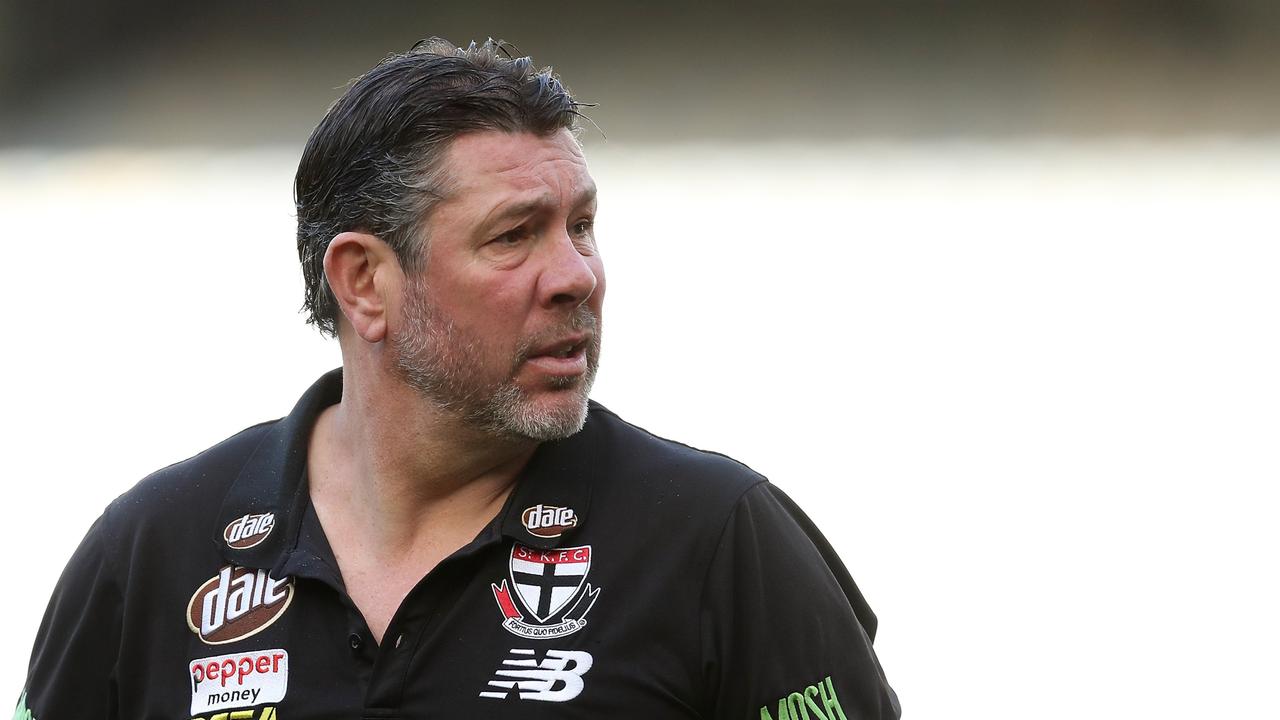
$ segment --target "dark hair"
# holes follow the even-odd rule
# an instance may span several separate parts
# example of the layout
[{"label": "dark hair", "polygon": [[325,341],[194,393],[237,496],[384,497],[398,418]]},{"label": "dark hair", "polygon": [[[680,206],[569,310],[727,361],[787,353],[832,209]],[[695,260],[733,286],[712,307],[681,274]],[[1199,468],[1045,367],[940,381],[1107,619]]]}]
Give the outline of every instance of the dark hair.
[{"label": "dark hair", "polygon": [[491,40],[462,49],[435,37],[421,41],[406,53],[392,55],[352,83],[316,127],[303,152],[295,180],[298,249],[305,283],[304,311],[323,334],[335,335],[340,310],[324,274],[323,259],[331,238],[342,232],[356,230],[371,233],[388,243],[407,272],[419,271],[427,255],[425,218],[446,191],[442,160],[451,140],[464,133],[482,130],[550,134],[563,128],[576,132],[579,104],[549,68],[536,69],[530,57],[512,57],[505,42]]}]

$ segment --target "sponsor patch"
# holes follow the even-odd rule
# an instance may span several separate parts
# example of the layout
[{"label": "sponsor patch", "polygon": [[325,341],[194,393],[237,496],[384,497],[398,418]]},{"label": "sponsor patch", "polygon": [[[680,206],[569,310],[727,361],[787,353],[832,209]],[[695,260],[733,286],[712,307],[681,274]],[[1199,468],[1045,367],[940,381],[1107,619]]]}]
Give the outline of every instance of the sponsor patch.
[{"label": "sponsor patch", "polygon": [[512,649],[509,656],[487,684],[488,689],[479,693],[480,698],[504,699],[514,694],[520,699],[555,702],[565,702],[578,696],[585,687],[583,677],[593,666],[593,658],[588,652],[582,651],[547,650],[544,657],[539,660],[534,649]]},{"label": "sponsor patch", "polygon": [[528,508],[521,515],[521,521],[528,532],[536,537],[549,538],[558,537],[568,530],[576,527],[578,520],[573,509],[566,507],[539,504]]},{"label": "sponsor patch", "polygon": [[509,578],[491,586],[496,601],[503,616],[503,627],[517,636],[536,639],[561,637],[576,632],[586,624],[585,618],[601,591],[585,582],[591,563],[591,546],[546,550],[538,550],[513,543],[509,565]]},{"label": "sponsor patch", "polygon": [[193,716],[212,711],[270,703],[276,703],[284,699],[288,682],[288,652],[282,649],[269,649],[203,658],[191,661],[189,670],[192,686],[191,712]]},{"label": "sponsor patch", "polygon": [[33,715],[26,705],[27,694],[24,690],[14,711],[14,720],[35,720]]},{"label": "sponsor patch", "polygon": [[292,600],[294,589],[292,578],[279,579],[271,578],[266,571],[228,565],[199,587],[192,596],[186,609],[187,625],[206,644],[225,644],[246,638],[266,628],[283,614]]},{"label": "sponsor patch", "polygon": [[254,547],[266,539],[274,527],[275,518],[273,513],[262,513],[260,514],[247,514],[229,523],[224,530],[223,536],[229,547],[235,549],[246,549]]},{"label": "sponsor patch", "polygon": [[[777,720],[847,720],[837,698],[831,677],[827,675],[825,679],[781,698],[777,704]],[[775,720],[767,705],[760,708],[759,720]]]},{"label": "sponsor patch", "polygon": [[268,706],[256,711],[252,709],[233,710],[229,711],[217,712],[207,716],[195,717],[191,720],[278,720],[275,706]]}]

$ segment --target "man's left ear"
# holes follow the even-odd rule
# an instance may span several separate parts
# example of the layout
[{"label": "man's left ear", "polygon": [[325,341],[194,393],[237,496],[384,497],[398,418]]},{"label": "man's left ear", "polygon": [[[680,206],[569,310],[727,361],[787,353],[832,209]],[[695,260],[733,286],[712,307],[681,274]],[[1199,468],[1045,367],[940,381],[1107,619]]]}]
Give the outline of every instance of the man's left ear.
[{"label": "man's left ear", "polygon": [[354,331],[368,343],[377,343],[386,338],[388,318],[395,309],[404,278],[398,260],[390,246],[374,235],[361,232],[344,232],[335,236],[329,244],[323,262],[327,281],[344,315]]}]

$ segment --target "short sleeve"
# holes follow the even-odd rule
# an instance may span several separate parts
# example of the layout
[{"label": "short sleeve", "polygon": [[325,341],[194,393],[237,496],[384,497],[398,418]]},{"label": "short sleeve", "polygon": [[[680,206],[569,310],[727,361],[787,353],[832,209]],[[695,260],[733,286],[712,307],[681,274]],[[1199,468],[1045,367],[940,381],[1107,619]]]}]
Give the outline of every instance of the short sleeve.
[{"label": "short sleeve", "polygon": [[872,648],[876,619],[835,552],[812,523],[784,493],[765,481],[744,493],[729,518],[709,568],[701,608],[703,665],[713,719],[724,720],[861,720],[900,717],[900,706],[888,683]]},{"label": "short sleeve", "polygon": [[106,553],[106,517],[105,513],[92,526],[66,566],[57,584],[38,631],[29,667],[25,690],[20,698],[17,717],[26,714],[36,719],[57,718],[62,720],[116,718],[115,681],[122,607],[120,589],[109,568]]}]

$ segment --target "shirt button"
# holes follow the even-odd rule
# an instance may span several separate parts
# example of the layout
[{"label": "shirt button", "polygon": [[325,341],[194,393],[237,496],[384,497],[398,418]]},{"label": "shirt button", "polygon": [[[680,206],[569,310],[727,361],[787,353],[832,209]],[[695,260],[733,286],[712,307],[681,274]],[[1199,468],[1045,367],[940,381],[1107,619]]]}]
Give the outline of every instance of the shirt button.
[{"label": "shirt button", "polygon": [[363,643],[363,638],[357,633],[352,633],[349,637],[349,643],[352,650],[359,650]]}]

